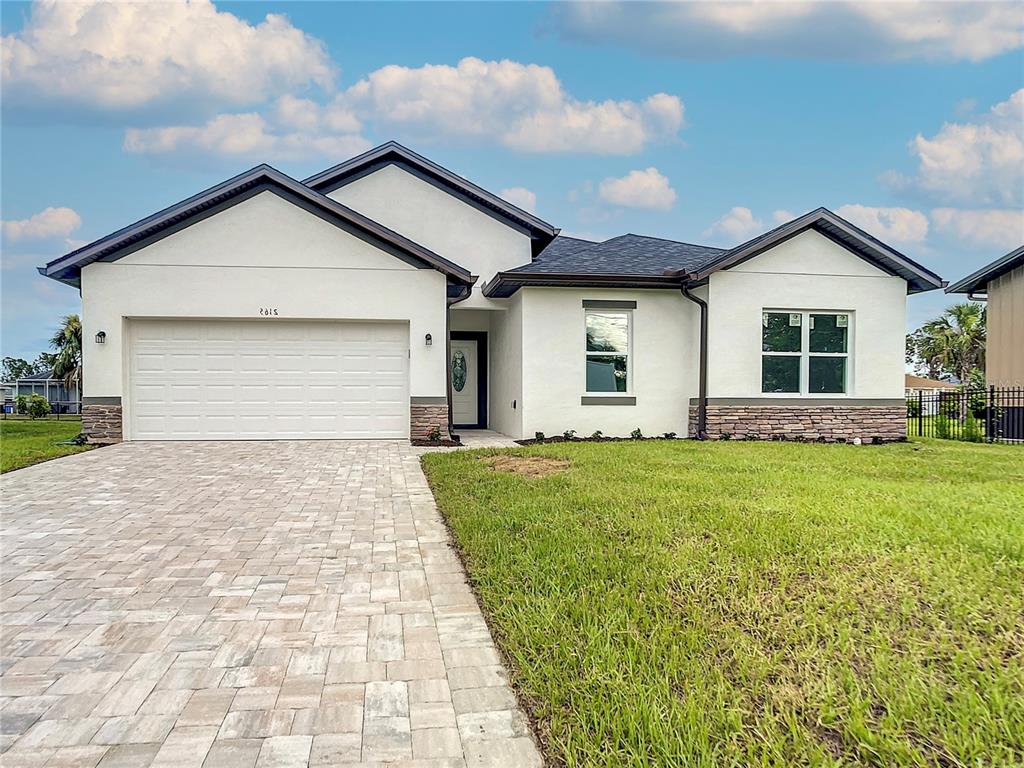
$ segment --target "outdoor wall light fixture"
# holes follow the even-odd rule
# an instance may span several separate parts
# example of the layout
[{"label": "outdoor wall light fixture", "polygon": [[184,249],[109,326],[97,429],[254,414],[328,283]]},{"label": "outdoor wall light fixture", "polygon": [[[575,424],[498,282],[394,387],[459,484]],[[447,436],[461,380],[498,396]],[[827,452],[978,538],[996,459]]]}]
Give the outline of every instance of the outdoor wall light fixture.
[{"label": "outdoor wall light fixture", "polygon": [[425,345],[427,346],[431,346],[432,344],[432,336],[429,332],[425,336]]},{"label": "outdoor wall light fixture", "polygon": [[95,337],[95,341],[97,344],[101,344],[105,343],[106,335],[105,331],[100,330]]}]

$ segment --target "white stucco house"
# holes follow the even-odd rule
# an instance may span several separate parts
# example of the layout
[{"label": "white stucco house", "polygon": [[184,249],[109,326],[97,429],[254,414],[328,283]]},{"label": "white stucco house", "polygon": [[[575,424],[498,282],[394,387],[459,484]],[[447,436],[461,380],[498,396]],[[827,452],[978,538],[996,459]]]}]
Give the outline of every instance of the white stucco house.
[{"label": "white stucco house", "polygon": [[825,209],[815,210],[730,250],[629,234],[598,243],[559,235],[559,229],[392,141],[300,182],[264,164],[40,267],[42,274],[81,289],[84,327],[83,430],[94,440],[168,440],[422,438],[431,433],[485,426],[517,438],[543,433],[661,434],[816,439],[898,439],[904,435],[904,332],[906,295],[943,287],[940,277]]}]

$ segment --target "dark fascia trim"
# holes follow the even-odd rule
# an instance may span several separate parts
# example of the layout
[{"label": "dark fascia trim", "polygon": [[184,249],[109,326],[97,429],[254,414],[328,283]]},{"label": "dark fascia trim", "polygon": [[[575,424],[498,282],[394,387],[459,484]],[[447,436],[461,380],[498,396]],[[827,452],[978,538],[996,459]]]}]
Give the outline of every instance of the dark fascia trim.
[{"label": "dark fascia trim", "polygon": [[80,283],[80,271],[83,266],[98,260],[113,261],[229,207],[264,191],[270,191],[379,248],[419,266],[434,268],[456,281],[471,284],[475,280],[467,270],[353,210],[305,186],[270,166],[261,165],[59,258],[38,269],[41,274],[77,287]]},{"label": "dark fascia trim", "polygon": [[122,404],[122,398],[119,396],[103,396],[99,397],[82,397],[82,405],[96,405],[119,406]]},{"label": "dark fascia trim", "polygon": [[410,401],[411,405],[446,405],[448,401],[446,397],[410,397]]},{"label": "dark fascia trim", "polygon": [[534,240],[534,256],[553,240],[560,230],[548,223],[394,141],[390,141],[364,153],[309,177],[302,182],[325,195],[388,164],[394,164],[486,213],[509,224],[528,235]]},{"label": "dark fascia trim", "polygon": [[582,303],[583,309],[631,310],[637,309],[637,301],[617,300],[593,300],[583,299]]},{"label": "dark fascia trim", "polygon": [[[708,398],[708,406],[783,407],[805,407],[809,408],[818,407],[884,407],[905,406],[906,402],[903,398],[858,398],[766,397],[755,397],[751,398]],[[696,406],[700,403],[698,398],[690,398],[689,402],[690,406]]]},{"label": "dark fascia trim", "polygon": [[[693,281],[702,281],[715,272],[733,267],[807,230],[812,228],[846,248],[864,260],[890,274],[906,279],[908,293],[916,293],[942,288],[947,284],[942,278],[825,208],[818,208],[730,250],[721,257],[692,274]],[[849,238],[852,242],[841,240],[839,234]],[[893,265],[908,273],[902,275]]]},{"label": "dark fascia trim", "polygon": [[636,396],[581,396],[581,406],[636,406]]},{"label": "dark fascia trim", "polygon": [[679,276],[665,275],[558,273],[498,272],[493,279],[483,286],[483,295],[492,298],[506,298],[522,287],[535,286],[558,287],[605,288],[678,288],[680,281]]},{"label": "dark fascia trim", "polygon": [[985,290],[989,281],[993,280],[1007,273],[1024,264],[1024,244],[1009,253],[945,288],[945,293],[964,293],[969,294]]}]

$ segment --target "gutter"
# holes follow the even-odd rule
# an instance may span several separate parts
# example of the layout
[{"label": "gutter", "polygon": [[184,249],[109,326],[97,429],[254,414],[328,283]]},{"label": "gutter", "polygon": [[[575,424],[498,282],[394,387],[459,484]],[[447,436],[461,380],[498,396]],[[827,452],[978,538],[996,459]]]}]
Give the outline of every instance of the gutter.
[{"label": "gutter", "polygon": [[[466,300],[471,296],[473,283],[467,285],[459,285],[459,294],[453,297],[446,297],[445,334],[446,345],[445,360],[446,395],[447,405],[447,429],[449,437],[454,439],[453,429],[454,429],[452,400],[453,396],[451,377],[449,368],[451,357],[451,342],[450,311],[452,306]],[[476,282],[475,276],[472,281]]]},{"label": "gutter", "polygon": [[689,283],[692,276],[688,272],[680,276],[684,279],[680,286],[680,290],[683,296],[699,306],[700,316],[699,367],[699,385],[696,439],[701,440],[708,440],[707,425],[707,372],[708,350],[708,307],[707,302],[689,292]]}]

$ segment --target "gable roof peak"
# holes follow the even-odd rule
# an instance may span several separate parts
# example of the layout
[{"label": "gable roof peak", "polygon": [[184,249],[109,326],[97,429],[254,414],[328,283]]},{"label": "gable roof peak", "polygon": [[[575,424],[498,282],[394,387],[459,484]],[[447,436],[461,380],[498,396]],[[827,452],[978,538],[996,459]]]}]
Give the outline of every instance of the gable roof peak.
[{"label": "gable roof peak", "polygon": [[534,256],[544,249],[559,232],[558,228],[451,171],[394,140],[391,140],[303,180],[303,184],[325,195],[388,165],[395,165],[497,219],[527,234],[533,242]]},{"label": "gable roof peak", "polygon": [[208,189],[64,255],[38,268],[41,275],[78,287],[82,267],[99,260],[112,261],[187,226],[198,219],[263,191],[272,191],[290,202],[315,212],[362,238],[394,253],[399,253],[419,264],[436,269],[457,282],[472,284],[477,279],[464,268],[354,210],[314,190],[267,164],[261,164]]},{"label": "gable roof peak", "polygon": [[692,275],[695,280],[703,280],[716,271],[727,269],[754,257],[787,240],[811,229],[841,245],[854,254],[891,275],[902,277],[907,283],[907,293],[916,293],[942,288],[947,284],[939,276],[825,207],[819,207],[778,226],[723,253],[721,257],[710,262]]}]

